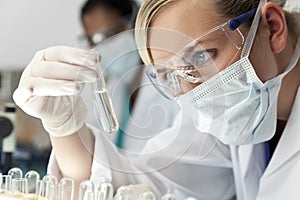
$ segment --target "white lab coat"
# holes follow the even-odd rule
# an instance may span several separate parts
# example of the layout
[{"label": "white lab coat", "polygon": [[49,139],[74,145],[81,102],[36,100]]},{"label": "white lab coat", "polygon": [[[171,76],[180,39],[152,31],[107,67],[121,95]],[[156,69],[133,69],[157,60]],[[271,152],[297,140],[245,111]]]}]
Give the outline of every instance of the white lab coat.
[{"label": "white lab coat", "polygon": [[159,93],[152,84],[149,79],[146,75],[145,69],[144,68],[137,98],[129,120],[126,129],[126,135],[124,141],[123,148],[131,152],[140,152],[143,147],[148,140],[158,134],[165,129],[172,126],[175,118],[178,113],[180,108],[176,102],[168,100]]},{"label": "white lab coat", "polygon": [[[187,117],[182,118],[181,112],[175,120],[174,126],[164,131],[149,142],[145,148],[144,152],[154,152],[145,156],[141,156],[136,159],[129,159],[123,156],[118,151],[108,140],[104,139],[104,134],[92,128],[95,135],[95,146],[94,159],[91,171],[91,180],[97,183],[102,176],[113,182],[116,187],[124,184],[147,183],[159,196],[167,192],[172,192],[183,198],[184,196],[191,195],[201,199],[229,199],[235,192],[238,200],[251,200],[258,199],[265,200],[300,199],[300,193],[299,187],[300,183],[300,125],[299,121],[300,117],[300,89],[298,89],[292,111],[285,129],[271,160],[265,171],[265,149],[263,144],[252,145],[234,146],[229,147],[217,141],[211,136],[207,135],[191,130],[192,125],[191,120]],[[60,177],[59,169],[55,160],[52,155],[49,166],[49,172]],[[137,172],[153,167],[158,167],[165,166],[164,168],[152,173],[144,173],[138,174]],[[166,160],[174,158],[174,156],[178,156],[174,163],[162,163]],[[159,151],[164,146],[170,147]],[[200,147],[202,147],[201,153],[199,154]],[[126,173],[126,171],[131,172],[137,173]]]},{"label": "white lab coat", "polygon": [[[242,200],[251,200],[255,199],[264,200],[279,200],[286,199],[293,200],[300,199],[300,191],[298,186],[300,185],[300,125],[299,121],[300,117],[300,89],[298,88],[297,96],[296,96],[290,117],[274,153],[266,169],[265,170],[266,160],[266,156],[264,144],[238,146],[231,146],[231,155],[235,179],[235,183],[237,195],[237,199]],[[297,0],[287,0],[284,10],[296,13],[300,13],[300,2]]]},{"label": "white lab coat", "polygon": [[300,200],[300,191],[299,187],[300,183],[300,123],[300,88],[299,88],[293,107],[291,114],[279,142],[267,168],[264,171],[265,159],[264,148],[262,144],[251,146],[250,145],[237,147],[232,146],[231,148],[237,194],[238,199],[245,200],[251,200],[255,199],[262,200],[280,200],[284,199],[295,200]]},{"label": "white lab coat", "polygon": [[[105,177],[108,181],[112,181],[113,185],[117,187],[128,184],[136,184],[143,183],[148,184],[158,197],[166,193],[175,193],[178,199],[183,199],[188,196],[194,196],[198,199],[213,200],[227,200],[232,198],[235,193],[233,172],[229,146],[223,144],[210,135],[200,133],[193,128],[191,119],[180,112],[177,117],[173,127],[167,129],[148,141],[143,151],[137,155],[123,156],[114,146],[109,140],[105,139],[104,134],[91,127],[95,135],[95,142],[94,157],[92,166],[90,179],[97,184],[101,181],[101,177]],[[49,172],[58,176],[60,175],[58,166],[53,156],[49,166]]]}]

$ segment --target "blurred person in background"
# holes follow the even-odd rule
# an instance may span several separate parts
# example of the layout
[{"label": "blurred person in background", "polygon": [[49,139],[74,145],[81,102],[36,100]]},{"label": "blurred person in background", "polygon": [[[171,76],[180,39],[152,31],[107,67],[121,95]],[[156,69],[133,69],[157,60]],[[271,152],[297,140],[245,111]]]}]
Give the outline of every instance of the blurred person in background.
[{"label": "blurred person in background", "polygon": [[[134,26],[136,16],[138,9],[137,4],[132,0],[88,0],[83,5],[81,9],[81,22],[85,33],[80,36],[80,46],[86,49],[92,49],[101,54],[101,68],[104,73],[109,94],[116,113],[120,128],[117,134],[109,136],[112,141],[120,148],[135,152],[140,150],[143,146],[147,139],[143,139],[153,135],[172,125],[173,120],[178,110],[178,106],[174,103],[173,104],[162,97],[157,99],[156,92],[146,76],[135,43],[133,33],[131,30]],[[86,85],[83,94],[83,98],[87,105],[88,111],[87,123],[92,125],[101,129],[101,125],[99,124],[99,120],[94,112],[95,109],[93,97],[91,95],[91,85]],[[154,111],[149,111],[144,106],[146,101],[148,107],[155,107]],[[145,115],[147,112],[151,113],[150,118]]]}]

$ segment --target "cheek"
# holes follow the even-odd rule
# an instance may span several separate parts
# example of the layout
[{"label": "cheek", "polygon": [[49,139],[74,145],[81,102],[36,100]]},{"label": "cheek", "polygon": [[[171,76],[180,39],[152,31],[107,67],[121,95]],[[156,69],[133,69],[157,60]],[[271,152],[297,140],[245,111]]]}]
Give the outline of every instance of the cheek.
[{"label": "cheek", "polygon": [[273,52],[272,52],[270,44],[267,42],[270,40],[265,40],[261,39],[258,37],[256,37],[252,49],[250,53],[250,60],[258,77],[259,77],[262,82],[265,82],[270,79],[274,77],[278,74],[278,68]]}]

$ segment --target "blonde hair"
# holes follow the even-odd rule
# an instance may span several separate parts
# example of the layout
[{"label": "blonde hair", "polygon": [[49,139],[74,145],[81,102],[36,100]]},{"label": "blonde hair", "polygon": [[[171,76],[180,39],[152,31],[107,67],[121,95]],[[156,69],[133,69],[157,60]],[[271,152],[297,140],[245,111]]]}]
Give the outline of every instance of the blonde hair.
[{"label": "blonde hair", "polygon": [[[138,49],[141,57],[145,64],[153,64],[147,47],[148,43],[148,29],[150,26],[150,24],[159,12],[165,7],[175,2],[182,1],[184,0],[145,0],[141,7],[137,16],[136,24],[135,29],[135,36]],[[261,0],[215,0],[215,5],[217,5],[217,11],[222,17],[229,18],[235,17],[245,12],[257,7],[260,1]],[[299,25],[297,25],[297,20],[296,16],[286,11],[286,19],[289,30],[294,34],[298,35],[300,31],[299,29]],[[287,0],[270,0],[270,2],[274,2],[283,8]],[[249,24],[250,28],[251,21]]]},{"label": "blonde hair", "polygon": [[150,25],[153,19],[162,8],[174,2],[176,2],[176,0],[146,0],[142,5],[138,13],[136,21],[135,30],[135,36],[138,49],[141,57],[145,64],[153,64],[151,58],[150,58],[147,46],[148,42],[147,40],[148,36],[147,32]]}]

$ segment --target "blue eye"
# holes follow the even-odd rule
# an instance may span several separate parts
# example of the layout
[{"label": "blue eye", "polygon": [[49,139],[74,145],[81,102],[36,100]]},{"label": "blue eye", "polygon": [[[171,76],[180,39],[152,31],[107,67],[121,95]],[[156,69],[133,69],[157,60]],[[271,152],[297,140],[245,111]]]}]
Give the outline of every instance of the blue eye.
[{"label": "blue eye", "polygon": [[205,63],[207,58],[206,59],[207,55],[203,52],[200,52],[196,54],[196,61],[200,63]]},{"label": "blue eye", "polygon": [[212,55],[212,52],[202,51],[203,52],[198,52],[194,55],[194,59],[195,63],[200,64],[204,64],[212,57],[211,53]]}]

